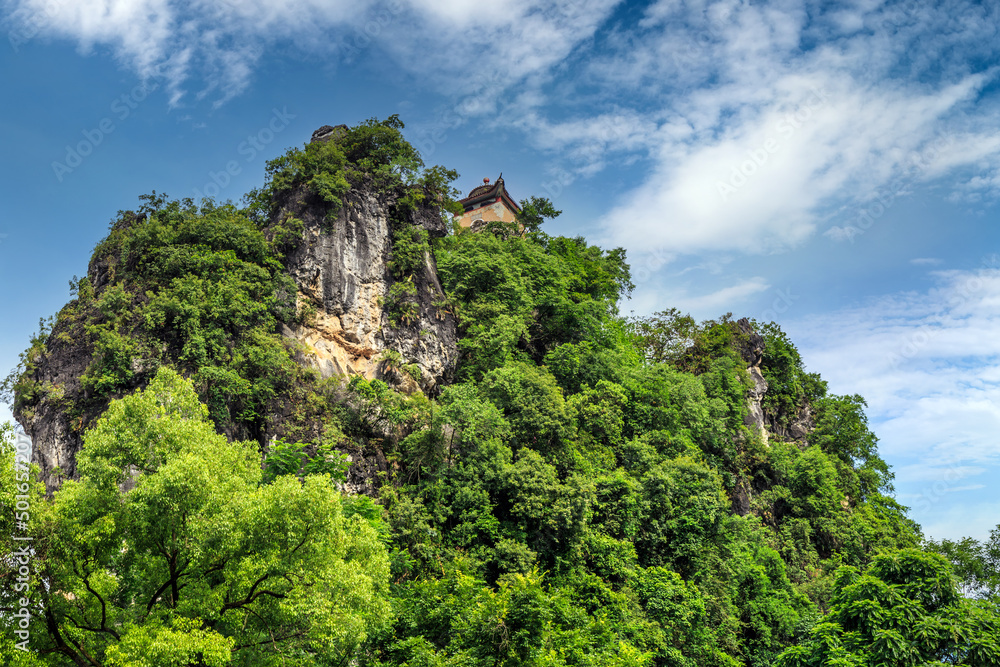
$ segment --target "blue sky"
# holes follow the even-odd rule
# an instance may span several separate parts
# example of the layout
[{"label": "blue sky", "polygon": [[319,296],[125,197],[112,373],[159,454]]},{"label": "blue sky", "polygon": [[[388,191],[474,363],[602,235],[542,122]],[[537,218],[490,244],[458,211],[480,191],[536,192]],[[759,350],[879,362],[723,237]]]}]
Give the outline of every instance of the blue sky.
[{"label": "blue sky", "polygon": [[985,537],[1000,518],[1000,240],[996,203],[1000,185],[1000,14],[996,3],[952,2],[662,1],[564,0],[548,3],[459,0],[217,0],[8,0],[0,3],[0,73],[4,100],[0,117],[0,272],[3,324],[0,330],[0,368],[11,369],[41,317],[52,315],[69,299],[68,280],[85,273],[89,255],[117,210],[136,207],[138,195],[154,190],[178,197],[233,198],[262,182],[265,161],[306,140],[318,126],[400,114],[427,163],[457,168],[462,191],[502,171],[514,197],[547,196],[564,212],[547,230],[628,249],[638,289],[622,310],[640,315],[675,306],[704,319],[728,312],[779,322],[836,393],[865,395],[883,455],[895,469],[898,497],[931,537]]}]

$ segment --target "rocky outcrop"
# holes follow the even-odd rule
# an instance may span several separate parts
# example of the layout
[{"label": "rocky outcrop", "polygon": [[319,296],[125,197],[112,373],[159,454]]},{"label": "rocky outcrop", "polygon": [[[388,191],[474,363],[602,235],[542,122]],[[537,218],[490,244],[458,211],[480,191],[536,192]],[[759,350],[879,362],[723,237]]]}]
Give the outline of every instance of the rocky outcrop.
[{"label": "rocky outcrop", "polygon": [[65,321],[57,321],[48,338],[45,352],[31,380],[38,387],[39,400],[30,405],[14,410],[14,417],[33,441],[32,462],[39,466],[41,479],[49,492],[57,488],[62,479],[74,477],[76,473],[76,453],[83,446],[79,426],[87,416],[70,412],[68,398],[81,395],[80,379],[91,361],[91,351],[69,337]]},{"label": "rocky outcrop", "polygon": [[[316,206],[307,193],[300,191],[279,209],[275,221],[289,215],[303,221],[304,230],[301,239],[285,257],[286,268],[298,286],[299,307],[307,313],[304,323],[284,326],[284,334],[301,342],[305,362],[318,369],[323,377],[361,375],[369,379],[380,378],[404,391],[419,389],[433,394],[450,378],[458,358],[455,316],[434,305],[445,300],[432,253],[425,252],[423,266],[408,279],[416,287],[416,314],[407,321],[392,321],[386,309],[394,279],[389,267],[394,230],[413,225],[426,230],[431,237],[444,235],[447,229],[436,206],[400,211],[397,206],[398,193],[359,187],[348,192],[334,221],[327,219],[323,206]],[[383,354],[389,350],[398,353],[401,359],[389,368]]]},{"label": "rocky outcrop", "polygon": [[[296,284],[298,306],[306,317],[282,324],[282,334],[298,343],[298,362],[315,367],[325,377],[361,376],[382,379],[402,391],[436,393],[452,376],[458,358],[456,320],[442,305],[445,300],[432,254],[427,249],[422,263],[407,276],[416,292],[407,296],[411,305],[406,317],[394,322],[386,311],[391,288],[396,281],[388,265],[393,256],[393,235],[397,230],[417,226],[432,236],[444,236],[447,228],[436,205],[399,206],[402,188],[378,189],[369,182],[353,183],[335,215],[303,187],[278,202],[271,223],[293,216],[302,222],[300,235],[285,244],[284,265]],[[91,363],[94,350],[80,335],[80,324],[71,301],[57,319],[27,376],[31,394],[13,414],[35,443],[33,458],[50,493],[65,479],[76,477],[76,453],[82,448],[82,433],[119,394],[90,397],[80,381]],[[373,478],[388,466],[382,453],[366,446],[346,452],[351,459],[347,488],[370,491]],[[97,295],[114,282],[117,253],[97,253],[88,270],[89,283]],[[279,400],[263,432],[253,435],[263,444],[282,434],[283,409]],[[134,367],[129,390],[145,386],[155,369]],[[334,140],[345,128],[326,126],[313,135],[316,141]],[[143,223],[144,216],[126,212],[115,229]]]},{"label": "rocky outcrop", "polygon": [[748,319],[743,318],[736,323],[741,335],[738,342],[740,354],[747,363],[747,370],[753,384],[748,393],[748,411],[744,421],[745,425],[759,433],[766,446],[770,437],[776,437],[782,440],[799,442],[804,445],[807,437],[815,425],[814,417],[811,407],[807,404],[800,405],[794,416],[771,414],[763,408],[763,400],[769,386],[762,372],[762,364],[765,342],[763,337],[754,330]]},{"label": "rocky outcrop", "polygon": [[768,428],[772,435],[786,441],[795,441],[804,446],[808,436],[815,427],[815,420],[811,406],[807,404],[802,404],[791,418],[787,420],[787,424],[783,423],[774,415],[766,415]]},{"label": "rocky outcrop", "polygon": [[[80,336],[77,306],[71,301],[59,314],[26,378],[29,385],[35,387],[34,400],[16,403],[12,414],[34,443],[32,462],[39,466],[41,479],[49,492],[58,487],[62,480],[76,477],[76,454],[82,446],[82,432],[84,425],[91,423],[106,406],[106,402],[92,402],[88,393],[81,385],[81,379],[93,359],[93,351]],[[101,292],[112,280],[115,257],[94,257],[88,267],[88,279],[95,292]],[[126,214],[116,225],[121,229],[143,222],[145,215]],[[145,369],[133,366],[133,370],[141,381]]]},{"label": "rocky outcrop", "polygon": [[[806,444],[806,438],[815,425],[811,408],[807,403],[801,405],[794,416],[774,414],[764,407],[764,399],[770,387],[762,371],[765,351],[765,338],[756,332],[748,319],[744,318],[736,322],[737,332],[736,347],[745,363],[751,384],[747,392],[747,410],[743,423],[758,435],[765,447],[769,446],[769,441],[776,438],[781,441],[796,442],[803,448]],[[738,476],[729,494],[733,511],[741,517],[751,513],[754,499],[763,488],[747,476]]]},{"label": "rocky outcrop", "polygon": [[767,444],[769,433],[762,403],[768,387],[762,372],[761,367],[765,344],[764,338],[754,330],[748,319],[742,318],[736,323],[741,335],[738,340],[739,350],[742,357],[747,364],[747,370],[753,384],[749,391],[748,398],[748,411],[744,418],[744,424],[759,434],[765,444]]},{"label": "rocky outcrop", "polygon": [[[436,394],[452,377],[458,357],[456,318],[441,305],[445,299],[431,251],[425,251],[422,265],[405,278],[415,288],[413,317],[394,321],[387,309],[394,283],[405,279],[394,277],[389,267],[393,256],[393,233],[413,227],[426,230],[430,238],[443,236],[448,232],[437,206],[429,205],[412,209],[398,206],[401,192],[361,186],[352,188],[343,198],[343,203],[332,220],[325,207],[303,187],[281,202],[271,222],[278,223],[289,216],[302,221],[302,236],[285,255],[285,268],[296,283],[299,311],[306,313],[302,323],[283,325],[282,334],[300,343],[299,361],[317,369],[324,378],[360,375],[368,379],[382,379],[400,391]],[[344,489],[351,493],[374,493],[378,473],[390,469],[382,450],[375,444],[354,443],[347,453],[349,464]],[[345,126],[325,126],[314,133],[312,141],[329,141]],[[399,356],[388,364],[389,352]]]}]

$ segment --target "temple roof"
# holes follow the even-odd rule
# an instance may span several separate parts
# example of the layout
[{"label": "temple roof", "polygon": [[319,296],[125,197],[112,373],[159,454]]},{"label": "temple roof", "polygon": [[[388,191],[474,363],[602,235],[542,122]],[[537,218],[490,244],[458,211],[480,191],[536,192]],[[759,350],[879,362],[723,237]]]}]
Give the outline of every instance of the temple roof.
[{"label": "temple roof", "polygon": [[501,174],[493,184],[489,184],[489,179],[484,179],[484,184],[476,187],[470,192],[468,196],[458,201],[463,206],[466,211],[469,211],[501,198],[513,212],[519,212],[520,208],[507,191]]}]

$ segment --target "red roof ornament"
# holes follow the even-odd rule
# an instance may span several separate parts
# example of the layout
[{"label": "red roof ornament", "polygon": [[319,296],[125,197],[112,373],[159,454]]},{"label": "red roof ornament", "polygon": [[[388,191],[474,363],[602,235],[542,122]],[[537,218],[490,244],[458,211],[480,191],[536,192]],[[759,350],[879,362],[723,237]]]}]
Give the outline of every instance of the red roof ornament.
[{"label": "red roof ornament", "polygon": [[490,180],[490,178],[489,177],[485,177],[483,180],[484,185],[485,184],[489,184]]}]

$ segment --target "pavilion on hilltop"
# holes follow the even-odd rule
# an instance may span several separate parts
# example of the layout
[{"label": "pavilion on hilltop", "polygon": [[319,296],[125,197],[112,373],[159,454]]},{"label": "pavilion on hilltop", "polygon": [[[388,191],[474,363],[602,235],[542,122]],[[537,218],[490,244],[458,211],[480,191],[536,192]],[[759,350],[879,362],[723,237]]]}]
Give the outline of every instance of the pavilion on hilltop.
[{"label": "pavilion on hilltop", "polygon": [[478,186],[471,191],[468,196],[458,201],[464,207],[464,213],[458,216],[459,226],[476,229],[485,223],[499,221],[511,223],[515,222],[520,208],[507,191],[501,174],[491,186],[489,178],[483,178],[483,185]]}]

